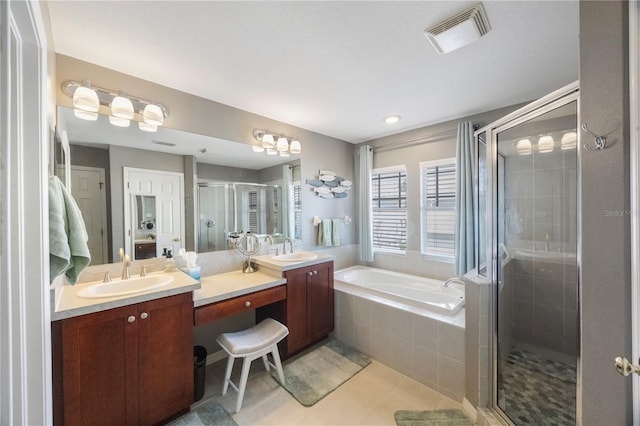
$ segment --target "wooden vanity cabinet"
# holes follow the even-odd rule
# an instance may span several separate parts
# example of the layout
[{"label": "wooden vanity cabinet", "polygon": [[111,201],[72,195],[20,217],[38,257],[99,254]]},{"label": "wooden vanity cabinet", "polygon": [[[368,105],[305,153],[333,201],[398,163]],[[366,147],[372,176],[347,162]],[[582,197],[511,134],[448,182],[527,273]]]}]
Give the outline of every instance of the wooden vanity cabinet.
[{"label": "wooden vanity cabinet", "polygon": [[69,425],[148,425],[157,424],[189,411],[190,405],[193,401],[193,309],[192,292],[53,322],[54,376],[54,423]]},{"label": "wooden vanity cabinet", "polygon": [[286,358],[324,339],[334,330],[334,267],[333,262],[327,262],[283,272],[286,280],[287,295],[284,309],[278,309],[278,306],[271,306],[257,312],[257,320],[271,316],[283,322],[289,328],[289,334],[281,346],[282,356]]}]

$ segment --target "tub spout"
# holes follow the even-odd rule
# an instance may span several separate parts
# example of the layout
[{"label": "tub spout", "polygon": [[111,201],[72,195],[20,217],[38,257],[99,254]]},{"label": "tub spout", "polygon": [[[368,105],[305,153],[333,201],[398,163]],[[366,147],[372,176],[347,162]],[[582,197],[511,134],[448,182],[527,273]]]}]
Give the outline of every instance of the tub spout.
[{"label": "tub spout", "polygon": [[464,283],[461,279],[457,277],[454,277],[447,280],[443,283],[443,287],[447,288],[451,282],[454,282],[458,284],[464,285]]}]

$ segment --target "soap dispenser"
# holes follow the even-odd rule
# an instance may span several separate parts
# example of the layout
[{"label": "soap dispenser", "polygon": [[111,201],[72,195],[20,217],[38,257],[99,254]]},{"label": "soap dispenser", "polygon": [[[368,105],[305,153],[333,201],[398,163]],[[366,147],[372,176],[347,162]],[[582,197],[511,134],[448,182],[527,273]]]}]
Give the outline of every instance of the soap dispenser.
[{"label": "soap dispenser", "polygon": [[164,270],[166,272],[172,272],[177,270],[175,262],[174,258],[173,260],[172,250],[167,250],[165,247],[163,251],[163,255],[164,257],[165,255],[166,259]]}]

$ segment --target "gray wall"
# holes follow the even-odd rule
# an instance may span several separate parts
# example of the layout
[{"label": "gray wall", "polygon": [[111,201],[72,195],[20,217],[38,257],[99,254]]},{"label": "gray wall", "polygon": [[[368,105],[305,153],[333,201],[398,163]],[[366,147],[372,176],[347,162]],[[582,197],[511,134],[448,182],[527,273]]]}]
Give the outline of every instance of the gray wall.
[{"label": "gray wall", "polygon": [[197,163],[197,177],[199,181],[204,180],[214,180],[228,182],[238,182],[259,183],[259,171],[250,169],[246,169],[203,163]]},{"label": "gray wall", "polygon": [[[628,3],[616,1],[580,2],[580,121],[587,124],[593,132],[608,135],[608,149],[593,152],[582,149],[580,153],[580,164],[582,175],[581,200],[582,265],[580,277],[582,328],[582,399],[583,425],[628,425],[632,423],[631,380],[618,375],[613,368],[613,359],[617,356],[631,356],[630,259],[629,186],[628,52]],[[594,142],[587,133],[581,131],[582,142]],[[607,210],[621,212],[621,216],[604,214]]]}]

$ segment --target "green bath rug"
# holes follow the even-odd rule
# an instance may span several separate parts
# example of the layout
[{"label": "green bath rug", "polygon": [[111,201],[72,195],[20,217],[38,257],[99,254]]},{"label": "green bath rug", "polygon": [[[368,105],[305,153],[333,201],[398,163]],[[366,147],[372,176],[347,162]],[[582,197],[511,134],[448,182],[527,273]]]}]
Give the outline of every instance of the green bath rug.
[{"label": "green bath rug", "polygon": [[473,426],[474,424],[460,409],[444,409],[442,410],[418,411],[401,410],[394,413],[396,424],[399,426]]},{"label": "green bath rug", "polygon": [[[329,340],[328,342],[301,357],[283,365],[285,380],[284,388],[297,400],[303,405],[308,407],[313,405],[344,383],[372,362],[367,356],[337,340]],[[272,375],[276,379],[278,374],[273,370]]]},{"label": "green bath rug", "polygon": [[169,426],[238,426],[229,413],[215,400],[211,400],[199,406],[189,413],[169,423]]}]

